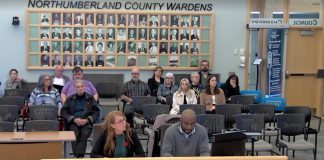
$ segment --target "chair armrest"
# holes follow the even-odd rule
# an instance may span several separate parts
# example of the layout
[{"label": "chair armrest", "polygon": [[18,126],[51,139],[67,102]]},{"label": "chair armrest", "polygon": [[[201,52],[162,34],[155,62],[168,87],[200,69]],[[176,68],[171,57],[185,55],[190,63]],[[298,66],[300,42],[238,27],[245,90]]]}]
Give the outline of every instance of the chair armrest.
[{"label": "chair armrest", "polygon": [[318,123],[317,132],[320,132],[321,122],[322,118],[321,120],[321,117],[316,116],[312,116],[313,118],[318,119]]}]

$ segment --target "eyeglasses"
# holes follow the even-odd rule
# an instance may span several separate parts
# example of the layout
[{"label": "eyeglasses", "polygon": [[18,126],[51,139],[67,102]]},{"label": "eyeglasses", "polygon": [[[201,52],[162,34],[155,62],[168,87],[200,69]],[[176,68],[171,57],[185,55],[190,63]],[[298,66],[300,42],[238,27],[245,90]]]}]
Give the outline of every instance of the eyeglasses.
[{"label": "eyeglasses", "polygon": [[75,73],[72,75],[81,75],[83,73]]},{"label": "eyeglasses", "polygon": [[131,74],[135,75],[139,75],[141,73],[137,73],[133,72]]},{"label": "eyeglasses", "polygon": [[121,124],[125,122],[126,122],[126,117],[122,117],[124,118],[118,121],[114,123],[116,124]]},{"label": "eyeglasses", "polygon": [[47,78],[45,79],[43,80],[45,81],[49,81],[51,79]]}]

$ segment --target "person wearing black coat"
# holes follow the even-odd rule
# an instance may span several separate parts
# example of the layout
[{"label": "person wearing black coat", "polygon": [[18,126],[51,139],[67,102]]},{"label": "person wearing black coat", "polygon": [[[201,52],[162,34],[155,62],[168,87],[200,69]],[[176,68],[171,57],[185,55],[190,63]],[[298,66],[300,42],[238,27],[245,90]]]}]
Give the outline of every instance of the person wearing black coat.
[{"label": "person wearing black coat", "polygon": [[157,66],[156,68],[155,66],[153,73],[154,73],[152,77],[153,78],[148,79],[148,85],[152,94],[152,96],[157,96],[157,92],[160,85],[163,84],[164,84],[164,78],[161,77],[161,76],[163,72],[163,70],[161,66]]}]

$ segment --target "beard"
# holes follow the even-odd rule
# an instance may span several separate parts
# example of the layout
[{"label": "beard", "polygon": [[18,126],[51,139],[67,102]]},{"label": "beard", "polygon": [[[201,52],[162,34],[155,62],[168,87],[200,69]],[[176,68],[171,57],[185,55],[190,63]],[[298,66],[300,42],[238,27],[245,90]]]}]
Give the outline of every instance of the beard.
[{"label": "beard", "polygon": [[205,72],[209,71],[208,70],[208,68],[207,67],[203,67],[202,71]]}]

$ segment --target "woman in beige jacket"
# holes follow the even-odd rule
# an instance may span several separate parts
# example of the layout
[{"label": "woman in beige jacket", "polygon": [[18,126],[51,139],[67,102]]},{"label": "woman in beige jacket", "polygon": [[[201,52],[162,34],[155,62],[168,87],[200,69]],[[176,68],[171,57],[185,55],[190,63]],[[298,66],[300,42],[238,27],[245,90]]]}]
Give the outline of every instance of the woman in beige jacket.
[{"label": "woman in beige jacket", "polygon": [[189,86],[190,84],[189,80],[187,78],[183,78],[180,82],[178,91],[173,94],[173,99],[172,108],[170,112],[170,114],[178,114],[180,110],[179,106],[183,104],[197,104],[197,99],[193,90],[191,90]]},{"label": "woman in beige jacket", "polygon": [[226,102],[224,93],[222,89],[217,87],[217,80],[215,75],[210,75],[212,76],[207,77],[206,82],[206,87],[204,91],[200,94],[200,104],[202,104],[206,106],[206,112],[207,114],[211,114],[215,113],[215,106],[219,104],[225,104]]}]

